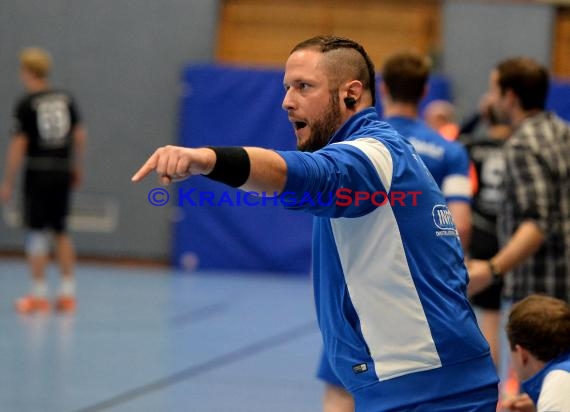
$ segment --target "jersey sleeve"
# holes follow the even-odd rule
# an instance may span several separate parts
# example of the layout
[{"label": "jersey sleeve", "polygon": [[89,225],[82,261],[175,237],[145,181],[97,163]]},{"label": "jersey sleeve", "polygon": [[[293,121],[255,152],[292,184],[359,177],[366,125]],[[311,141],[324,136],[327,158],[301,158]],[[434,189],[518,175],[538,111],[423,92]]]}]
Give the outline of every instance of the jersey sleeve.
[{"label": "jersey sleeve", "polygon": [[281,203],[290,209],[305,210],[317,216],[328,217],[356,217],[365,215],[380,205],[389,191],[392,178],[392,156],[384,144],[374,138],[362,138],[356,140],[332,144],[314,153],[296,152],[292,151],[278,152],[286,161],[288,169],[286,186],[281,194]]},{"label": "jersey sleeve", "polygon": [[10,132],[12,136],[19,134],[28,134],[29,113],[30,111],[29,105],[28,105],[26,100],[22,100],[17,103],[14,107],[12,115],[12,121],[11,128]]},{"label": "jersey sleeve", "polygon": [[74,98],[70,95],[69,96],[69,103],[70,121],[70,125],[72,128],[81,123],[82,119],[81,120],[81,115],[76,102]]},{"label": "jersey sleeve", "polygon": [[472,186],[469,173],[470,163],[467,150],[460,144],[456,142],[452,142],[447,150],[446,161],[446,174],[442,181],[441,188],[447,202],[460,201],[470,203],[472,196]]}]

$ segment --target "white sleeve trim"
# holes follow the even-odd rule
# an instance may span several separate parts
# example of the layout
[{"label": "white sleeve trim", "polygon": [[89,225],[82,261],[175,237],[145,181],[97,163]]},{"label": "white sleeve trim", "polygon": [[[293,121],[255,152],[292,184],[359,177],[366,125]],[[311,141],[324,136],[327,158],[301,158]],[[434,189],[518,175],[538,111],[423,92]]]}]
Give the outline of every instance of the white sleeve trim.
[{"label": "white sleeve trim", "polygon": [[464,197],[471,198],[472,195],[471,184],[469,177],[462,175],[450,175],[445,178],[442,183],[442,192],[446,198],[450,197],[459,196]]},{"label": "white sleeve trim", "polygon": [[375,168],[383,185],[387,192],[390,190],[393,173],[393,163],[391,155],[389,151],[383,143],[376,139],[372,138],[360,138],[355,140],[336,143],[334,144],[347,144],[355,147],[362,151],[369,159]]}]

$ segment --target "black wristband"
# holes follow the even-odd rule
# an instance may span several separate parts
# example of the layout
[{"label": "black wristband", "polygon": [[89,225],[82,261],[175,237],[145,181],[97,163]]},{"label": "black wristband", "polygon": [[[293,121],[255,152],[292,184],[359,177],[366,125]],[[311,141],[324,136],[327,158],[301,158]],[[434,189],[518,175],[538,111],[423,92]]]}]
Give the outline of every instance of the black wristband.
[{"label": "black wristband", "polygon": [[502,279],[502,273],[500,272],[492,261],[493,260],[487,260],[488,265],[492,274],[493,281],[497,281]]},{"label": "black wristband", "polygon": [[250,172],[250,160],[246,150],[242,147],[207,147],[216,153],[216,162],[213,170],[205,176],[211,179],[228,185],[236,188],[242,186],[248,180]]}]

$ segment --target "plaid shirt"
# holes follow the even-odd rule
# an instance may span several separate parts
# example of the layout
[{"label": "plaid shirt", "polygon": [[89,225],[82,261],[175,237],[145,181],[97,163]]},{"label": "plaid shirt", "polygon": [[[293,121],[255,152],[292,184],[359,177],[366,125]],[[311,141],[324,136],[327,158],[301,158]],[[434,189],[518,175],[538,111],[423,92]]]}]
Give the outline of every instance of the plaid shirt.
[{"label": "plaid shirt", "polygon": [[570,126],[552,113],[543,112],[525,120],[505,145],[506,166],[504,184],[506,197],[498,217],[498,228],[500,241],[503,246],[524,220],[533,220],[546,236],[544,242],[536,253],[506,275],[505,295],[516,301],[534,293],[544,293],[570,302]]}]

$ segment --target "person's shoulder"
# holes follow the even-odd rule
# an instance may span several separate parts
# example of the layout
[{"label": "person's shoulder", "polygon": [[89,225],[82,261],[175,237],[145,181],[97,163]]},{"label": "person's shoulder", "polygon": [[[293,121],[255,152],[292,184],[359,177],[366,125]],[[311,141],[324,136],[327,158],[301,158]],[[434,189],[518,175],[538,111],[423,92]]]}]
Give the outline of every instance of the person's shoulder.
[{"label": "person's shoulder", "polygon": [[548,112],[547,115],[548,120],[554,124],[556,128],[562,129],[566,131],[570,131],[570,121],[561,117],[555,113],[553,112]]},{"label": "person's shoulder", "polygon": [[358,130],[358,132],[350,135],[345,139],[341,141],[334,142],[325,146],[323,149],[332,148],[335,150],[352,150],[355,148],[362,150],[387,150],[391,152],[394,150],[398,151],[402,149],[396,149],[404,144],[405,140],[391,125],[384,121],[380,121],[375,124],[370,124]]},{"label": "person's shoulder", "polygon": [[27,93],[21,95],[17,98],[13,107],[13,112],[14,116],[19,117],[25,116],[34,112],[34,98],[38,95],[35,93]]},{"label": "person's shoulder", "polygon": [[438,131],[433,129],[422,120],[420,119],[416,119],[413,125],[415,132],[419,137],[423,137],[424,139],[428,139],[434,143],[440,145],[444,146],[447,141]]},{"label": "person's shoulder", "polygon": [[541,134],[540,129],[537,125],[536,121],[525,121],[516,128],[504,145],[504,150],[508,152],[513,151],[523,150],[535,152],[540,152],[542,149],[539,135]]},{"label": "person's shoulder", "polygon": [[391,116],[393,117],[388,117],[384,120],[388,123],[398,131],[403,130],[407,132],[411,130],[417,130],[424,131],[424,125],[427,127],[422,121],[418,119],[405,116]]},{"label": "person's shoulder", "polygon": [[548,372],[545,377],[545,380],[549,379],[550,380],[568,380],[570,383],[570,371],[563,369],[558,368],[554,368]]},{"label": "person's shoulder", "polygon": [[568,389],[570,386],[570,372],[559,369],[553,369],[545,377],[543,381],[538,402],[538,410],[570,410],[570,393]]},{"label": "person's shoulder", "polygon": [[453,155],[461,154],[466,153],[465,147],[461,142],[455,141],[451,141],[442,136],[439,132],[433,129],[423,122],[422,121],[420,126],[423,131],[423,136],[427,139],[434,144],[439,146],[443,148],[446,153]]},{"label": "person's shoulder", "polygon": [[378,119],[377,121],[371,122],[366,125],[362,127],[355,133],[350,135],[346,140],[356,140],[369,137],[381,141],[387,139],[387,140],[396,139],[401,139],[401,136],[397,129],[391,124],[384,120]]},{"label": "person's shoulder", "polygon": [[29,105],[35,94],[31,93],[26,93],[18,96],[15,101],[15,106],[18,107],[23,107]]},{"label": "person's shoulder", "polygon": [[462,153],[466,151],[466,148],[464,144],[460,142],[456,141],[447,141],[446,139],[446,146],[448,149],[449,150]]},{"label": "person's shoulder", "polygon": [[451,142],[446,139],[436,130],[427,125],[423,120],[417,119],[415,122],[415,129],[417,137],[422,138],[442,147],[446,148],[449,147]]}]

